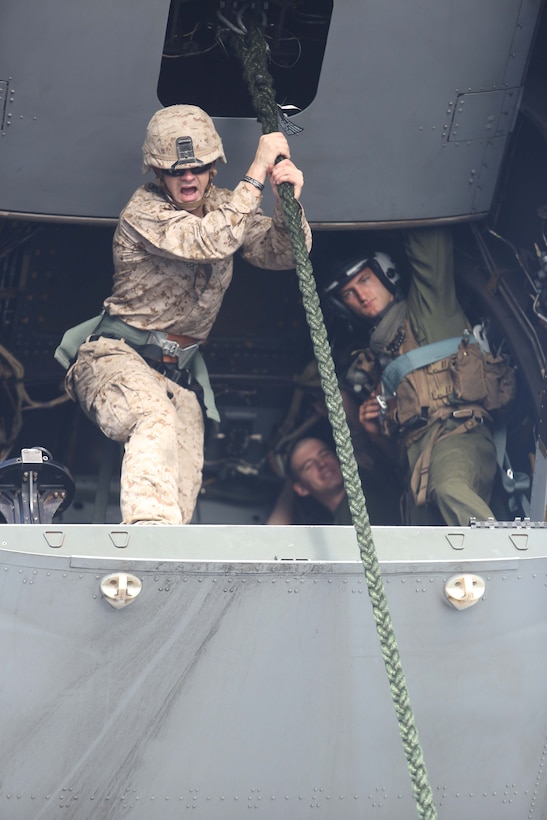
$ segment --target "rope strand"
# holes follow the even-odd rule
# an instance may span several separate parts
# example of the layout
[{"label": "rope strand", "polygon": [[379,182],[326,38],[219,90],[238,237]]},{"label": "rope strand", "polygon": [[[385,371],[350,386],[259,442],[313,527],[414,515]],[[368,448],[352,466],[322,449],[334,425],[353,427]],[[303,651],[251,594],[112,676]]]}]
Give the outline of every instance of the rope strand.
[{"label": "rope strand", "polygon": [[[434,820],[437,816],[412,710],[374,543],[352,443],[332,358],[328,339],[301,222],[301,212],[290,183],[283,183],[278,189],[296,264],[296,271],[328,413],[354,525],[383,656],[419,816],[425,820]],[[279,130],[277,109],[272,79],[267,68],[267,47],[259,26],[255,23],[248,26],[246,38],[234,38],[234,46],[243,67],[243,74],[248,85],[255,111],[265,134]]]}]

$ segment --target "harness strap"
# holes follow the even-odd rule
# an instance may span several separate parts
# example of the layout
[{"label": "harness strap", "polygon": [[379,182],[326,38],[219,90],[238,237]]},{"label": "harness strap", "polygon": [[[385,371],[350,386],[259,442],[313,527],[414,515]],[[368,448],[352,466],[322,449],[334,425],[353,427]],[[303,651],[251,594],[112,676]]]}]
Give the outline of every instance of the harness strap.
[{"label": "harness strap", "polygon": [[[202,403],[207,417],[220,423],[220,416],[217,408],[213,389],[211,385],[207,367],[197,345],[180,352],[178,363],[176,359],[171,363],[158,346],[153,344],[143,345],[132,344],[127,338],[121,339],[131,347],[154,369],[170,380],[184,388],[189,389],[197,393]],[[95,334],[88,338],[92,342],[102,336],[113,338],[120,338],[117,334]],[[187,360],[182,361],[180,357],[184,353],[188,354]],[[201,389],[201,395],[196,389],[194,382],[198,384]],[[182,380],[186,379],[186,383]]]},{"label": "harness strap", "polygon": [[530,517],[530,502],[527,496],[530,486],[530,477],[526,473],[513,470],[506,448],[506,427],[502,424],[496,424],[492,431],[496,450],[497,462],[502,486],[508,497],[507,502],[509,512],[516,515],[520,511],[526,517]]},{"label": "harness strap", "polygon": [[471,335],[465,334],[463,336],[453,337],[413,349],[395,358],[386,366],[381,379],[384,392],[394,395],[399,384],[409,373],[455,354],[461,342],[476,343],[476,339]]},{"label": "harness strap", "polygon": [[166,366],[163,374],[178,383],[178,379],[168,373],[167,367],[175,367],[181,371],[188,371],[203,389],[203,401],[207,417],[220,422],[219,415],[205,362],[199,351],[199,345],[190,337],[177,336],[159,331],[150,332],[133,327],[117,317],[112,317],[104,312],[66,331],[60,344],[55,352],[55,359],[66,369],[70,368],[77,356],[79,347],[88,339],[94,340],[102,336],[123,340],[145,358],[149,364]]},{"label": "harness strap", "polygon": [[93,332],[93,336],[107,336],[111,335],[112,337],[125,340],[129,344],[134,347],[148,345],[150,335],[149,331],[136,328],[128,324],[118,317],[103,312],[100,320]]},{"label": "harness strap", "polygon": [[[116,317],[111,317],[105,314],[92,334],[88,337],[88,341],[95,341],[101,337],[118,339],[123,341],[138,352],[142,357],[158,369],[157,365],[165,364],[171,366],[177,370],[183,371],[188,369],[193,358],[198,351],[200,345],[190,337],[175,337],[165,332],[140,330],[129,325]],[[190,342],[187,347],[183,347],[174,338]],[[179,381],[175,377],[173,381]]]}]

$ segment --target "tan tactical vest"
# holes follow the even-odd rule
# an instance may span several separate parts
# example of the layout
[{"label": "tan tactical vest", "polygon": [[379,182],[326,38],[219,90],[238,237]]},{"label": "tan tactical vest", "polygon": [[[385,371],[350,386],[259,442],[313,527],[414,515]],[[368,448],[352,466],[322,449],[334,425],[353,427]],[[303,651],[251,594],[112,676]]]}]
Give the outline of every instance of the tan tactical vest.
[{"label": "tan tactical vest", "polygon": [[[403,378],[396,391],[396,402],[392,403],[388,413],[400,429],[409,430],[452,416],[463,419],[473,415],[477,418],[488,417],[489,412],[497,410],[508,404],[515,395],[515,374],[505,356],[494,357],[491,353],[483,353],[479,344],[462,341],[456,353],[439,361],[413,371]],[[402,354],[419,347],[407,319],[405,323],[405,338],[398,353]]]}]

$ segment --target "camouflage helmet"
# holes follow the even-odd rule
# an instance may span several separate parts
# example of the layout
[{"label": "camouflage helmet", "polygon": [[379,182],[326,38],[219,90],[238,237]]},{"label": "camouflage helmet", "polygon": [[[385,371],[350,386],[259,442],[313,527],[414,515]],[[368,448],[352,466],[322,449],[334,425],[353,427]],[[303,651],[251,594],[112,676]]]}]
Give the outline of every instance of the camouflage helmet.
[{"label": "camouflage helmet", "polygon": [[143,174],[151,168],[166,169],[210,163],[217,159],[226,162],[222,142],[211,119],[201,108],[191,105],[172,105],[157,111],[148,123],[143,149]]}]

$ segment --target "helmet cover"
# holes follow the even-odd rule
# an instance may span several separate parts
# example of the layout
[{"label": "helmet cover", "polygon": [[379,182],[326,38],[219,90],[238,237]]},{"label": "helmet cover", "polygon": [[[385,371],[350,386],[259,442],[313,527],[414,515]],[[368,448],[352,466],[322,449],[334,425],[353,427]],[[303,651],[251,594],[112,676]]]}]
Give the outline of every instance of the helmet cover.
[{"label": "helmet cover", "polygon": [[164,169],[175,169],[179,167],[208,164],[217,159],[226,162],[222,142],[210,117],[201,108],[191,105],[172,105],[157,111],[148,123],[143,149],[143,174],[151,168]]}]

